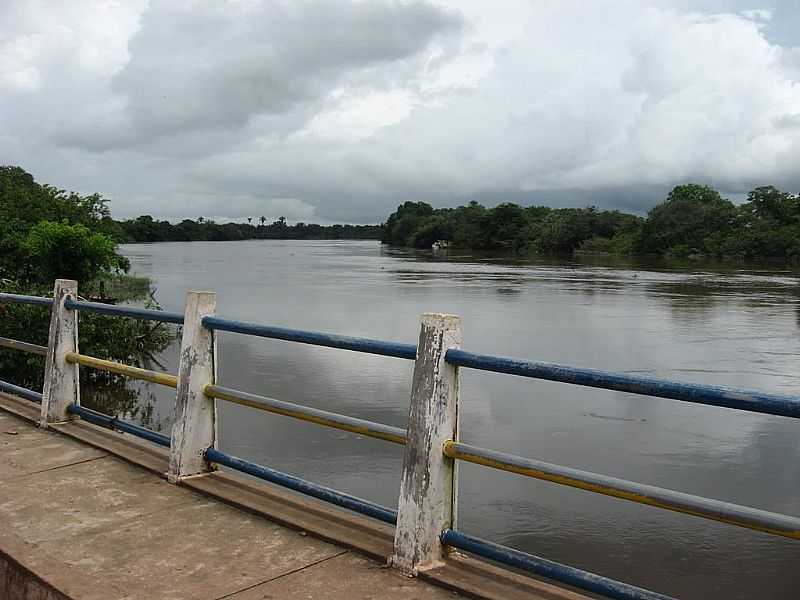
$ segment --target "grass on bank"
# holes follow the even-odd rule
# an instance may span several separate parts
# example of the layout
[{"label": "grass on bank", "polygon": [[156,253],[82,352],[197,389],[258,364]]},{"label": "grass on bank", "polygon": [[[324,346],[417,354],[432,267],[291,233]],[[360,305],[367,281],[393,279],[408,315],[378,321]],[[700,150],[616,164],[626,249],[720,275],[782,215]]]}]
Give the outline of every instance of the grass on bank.
[{"label": "grass on bank", "polygon": [[112,298],[119,302],[142,300],[151,294],[152,282],[148,277],[119,273],[103,273],[85,285],[79,287],[79,292],[81,296],[91,295]]}]

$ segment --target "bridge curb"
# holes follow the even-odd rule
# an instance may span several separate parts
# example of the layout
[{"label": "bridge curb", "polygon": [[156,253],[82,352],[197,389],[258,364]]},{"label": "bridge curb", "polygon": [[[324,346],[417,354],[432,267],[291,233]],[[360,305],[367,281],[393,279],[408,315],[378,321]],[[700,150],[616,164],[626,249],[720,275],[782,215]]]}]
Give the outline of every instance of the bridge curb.
[{"label": "bridge curb", "polygon": [[38,600],[70,600],[74,598],[61,590],[69,590],[69,580],[72,576],[64,570],[62,581],[51,581],[37,574],[36,566],[42,557],[42,552],[35,547],[20,540],[16,535],[0,530],[0,598],[34,598]]}]

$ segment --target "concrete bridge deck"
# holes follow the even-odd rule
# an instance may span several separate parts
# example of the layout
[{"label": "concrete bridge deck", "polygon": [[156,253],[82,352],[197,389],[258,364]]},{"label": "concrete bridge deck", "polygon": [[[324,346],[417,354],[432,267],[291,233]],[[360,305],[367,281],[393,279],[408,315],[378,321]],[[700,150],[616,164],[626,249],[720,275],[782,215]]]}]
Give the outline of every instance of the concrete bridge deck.
[{"label": "concrete bridge deck", "polygon": [[485,598],[525,598],[543,600],[585,600],[585,596],[459,556],[421,578],[411,579],[383,566],[391,550],[391,529],[367,519],[242,477],[220,472],[192,478],[178,486],[166,483],[167,452],[134,438],[78,421],[52,427],[57,431],[42,431],[27,419],[36,419],[38,408],[30,402],[0,394],[0,598],[45,600],[176,599],[364,599],[368,598],[448,600],[466,595]]}]

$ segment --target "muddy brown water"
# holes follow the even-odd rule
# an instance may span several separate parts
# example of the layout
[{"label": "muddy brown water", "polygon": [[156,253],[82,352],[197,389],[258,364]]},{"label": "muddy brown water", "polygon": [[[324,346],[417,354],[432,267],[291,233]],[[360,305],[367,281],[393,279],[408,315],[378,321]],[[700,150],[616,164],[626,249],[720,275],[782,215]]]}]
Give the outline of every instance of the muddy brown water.
[{"label": "muddy brown water", "polygon": [[[422,311],[451,312],[463,318],[464,348],[474,351],[675,379],[800,395],[800,281],[797,273],[782,267],[655,263],[588,258],[565,261],[506,259],[453,251],[441,255],[385,248],[376,242],[292,241],[129,244],[121,247],[136,273],[153,278],[157,299],[166,310],[181,311],[186,289],[215,290],[219,315],[253,322],[415,343]],[[466,442],[542,460],[788,514],[800,515],[800,423],[793,420],[463,369],[461,438]],[[459,471],[459,528],[472,534],[684,599],[797,599],[800,587],[800,543],[466,464]],[[412,365],[409,361],[224,333],[220,337],[220,382],[226,386],[397,426],[406,424]],[[403,449],[394,445],[222,403],[220,411],[220,447],[228,452],[390,506],[396,505]],[[148,426],[169,432],[172,406],[169,389],[142,387],[139,403],[153,407]],[[160,356],[166,368],[175,372],[176,347]]]}]

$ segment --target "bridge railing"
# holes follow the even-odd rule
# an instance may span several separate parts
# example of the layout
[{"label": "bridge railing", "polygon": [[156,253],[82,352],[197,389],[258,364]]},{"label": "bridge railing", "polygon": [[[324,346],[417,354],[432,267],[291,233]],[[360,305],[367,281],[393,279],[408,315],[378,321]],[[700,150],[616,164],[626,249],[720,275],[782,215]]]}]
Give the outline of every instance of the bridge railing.
[{"label": "bridge railing", "polygon": [[[472,353],[461,349],[461,320],[454,315],[423,314],[417,345],[274,327],[219,318],[215,314],[215,294],[189,291],[184,314],[78,301],[76,282],[57,280],[53,299],[0,293],[0,303],[22,303],[51,307],[48,347],[0,337],[0,346],[47,356],[43,394],[0,381],[0,390],[41,403],[41,425],[78,417],[170,448],[170,482],[211,471],[221,465],[395,525],[393,566],[411,575],[441,563],[451,547],[611,598],[630,600],[664,600],[667,596],[490,542],[457,530],[457,463],[464,461],[516,474],[784,537],[800,539],[800,518],[602,475],[469,445],[458,441],[459,368],[475,369],[786,417],[800,418],[800,397],[688,383]],[[233,389],[217,383],[216,331],[223,331],[405,359],[415,361],[407,430]],[[217,400],[346,431],[406,446],[397,511],[231,455],[217,448]],[[83,311],[183,325],[179,370],[177,375],[142,369],[78,353],[77,340],[77,313]],[[104,370],[176,389],[175,417],[171,436],[80,406],[78,366]]]}]

